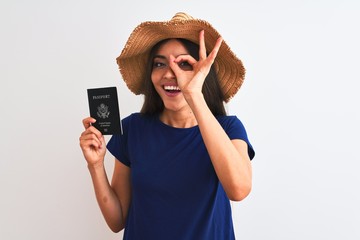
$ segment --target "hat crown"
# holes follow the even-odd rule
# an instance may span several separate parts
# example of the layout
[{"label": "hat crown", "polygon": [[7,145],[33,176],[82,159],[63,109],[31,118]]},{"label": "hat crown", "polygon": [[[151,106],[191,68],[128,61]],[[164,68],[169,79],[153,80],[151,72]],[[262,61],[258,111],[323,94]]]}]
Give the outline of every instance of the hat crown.
[{"label": "hat crown", "polygon": [[[194,18],[186,13],[182,12],[177,12],[170,20],[162,21],[149,21],[141,23],[134,29],[126,43],[120,55],[117,60],[121,74],[129,89],[136,94],[145,94],[145,80],[147,79],[146,72],[146,67],[149,62],[149,58],[152,47],[164,39],[177,38],[181,38],[199,44],[199,32],[203,29],[206,33],[206,45],[208,49],[214,48],[217,40],[220,36],[218,32],[207,22],[203,20]],[[236,57],[224,40],[214,62],[214,68],[218,78],[220,87],[224,95],[223,100],[227,103],[239,89],[243,82],[245,73],[245,69],[240,59]]]},{"label": "hat crown", "polygon": [[170,20],[173,21],[179,21],[190,20],[194,19],[193,17],[183,12],[179,12],[175,14],[175,16]]}]

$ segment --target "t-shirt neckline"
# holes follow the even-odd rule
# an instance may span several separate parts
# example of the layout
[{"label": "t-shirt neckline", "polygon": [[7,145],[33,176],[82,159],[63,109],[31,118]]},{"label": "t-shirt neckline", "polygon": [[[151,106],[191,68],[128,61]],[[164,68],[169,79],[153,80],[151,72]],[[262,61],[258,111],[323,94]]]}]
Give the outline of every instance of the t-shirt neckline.
[{"label": "t-shirt neckline", "polygon": [[176,127],[169,125],[165,123],[160,120],[160,116],[158,115],[156,115],[155,118],[156,121],[162,126],[169,129],[177,130],[181,131],[182,129],[183,131],[190,130],[188,131],[198,129],[198,125],[195,125],[191,127],[186,128]]}]

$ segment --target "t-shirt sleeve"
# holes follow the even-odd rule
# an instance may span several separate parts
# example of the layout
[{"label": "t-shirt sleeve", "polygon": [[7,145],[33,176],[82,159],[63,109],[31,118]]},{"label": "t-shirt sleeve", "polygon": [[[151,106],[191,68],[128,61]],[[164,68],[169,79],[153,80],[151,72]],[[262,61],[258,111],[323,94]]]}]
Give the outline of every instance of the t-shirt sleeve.
[{"label": "t-shirt sleeve", "polygon": [[222,119],[220,118],[219,120],[225,131],[231,140],[236,139],[240,139],[246,142],[248,146],[248,154],[251,161],[255,157],[255,153],[254,149],[250,142],[245,128],[241,121],[235,116],[230,116]]},{"label": "t-shirt sleeve", "polygon": [[131,165],[128,155],[127,140],[128,131],[127,130],[127,120],[129,119],[124,119],[124,121],[122,121],[123,128],[124,130],[122,135],[114,135],[112,136],[107,144],[107,148],[108,150],[114,157],[127,166],[130,167]]}]

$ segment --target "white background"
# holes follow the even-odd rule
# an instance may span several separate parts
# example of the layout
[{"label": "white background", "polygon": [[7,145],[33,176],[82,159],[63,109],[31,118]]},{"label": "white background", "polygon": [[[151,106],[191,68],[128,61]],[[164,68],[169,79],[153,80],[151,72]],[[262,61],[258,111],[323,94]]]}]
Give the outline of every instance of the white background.
[{"label": "white background", "polygon": [[[177,11],[184,11],[196,17],[209,21],[223,36],[225,40],[243,61],[247,69],[246,80],[240,91],[227,107],[230,115],[238,115],[245,125],[250,139],[256,150],[256,156],[253,162],[254,179],[252,194],[243,201],[232,204],[237,239],[281,239],[285,240],[322,239],[360,239],[359,148],[359,62],[360,48],[359,18],[360,3],[355,0],[307,0],[185,1],[151,1],[31,0],[0,0],[0,75],[1,87],[0,135],[0,239],[8,240],[17,239],[121,239],[122,233],[114,234],[107,227],[97,206],[86,164],[78,144],[78,138],[82,130],[81,119],[88,115],[86,88],[118,86],[122,117],[140,110],[142,97],[131,94],[122,81],[115,61],[133,28],[144,20],[169,20]],[[112,175],[113,158],[108,154],[106,160],[109,176]]]}]

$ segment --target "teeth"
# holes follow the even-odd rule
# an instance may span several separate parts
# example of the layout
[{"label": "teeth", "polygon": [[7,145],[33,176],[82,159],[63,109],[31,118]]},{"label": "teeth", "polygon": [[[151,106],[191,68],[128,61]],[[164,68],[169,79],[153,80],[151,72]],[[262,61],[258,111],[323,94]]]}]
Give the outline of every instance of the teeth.
[{"label": "teeth", "polygon": [[164,89],[167,90],[172,90],[175,91],[173,90],[180,91],[180,88],[177,86],[164,86]]}]

